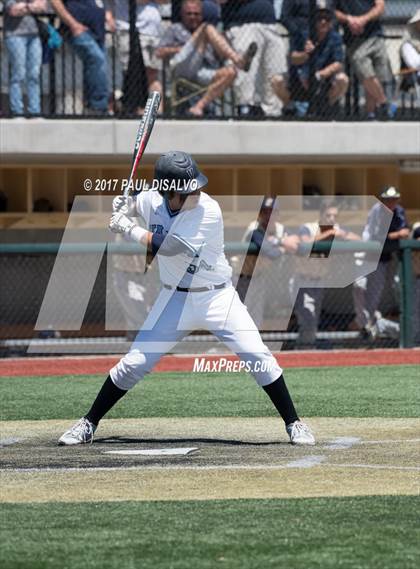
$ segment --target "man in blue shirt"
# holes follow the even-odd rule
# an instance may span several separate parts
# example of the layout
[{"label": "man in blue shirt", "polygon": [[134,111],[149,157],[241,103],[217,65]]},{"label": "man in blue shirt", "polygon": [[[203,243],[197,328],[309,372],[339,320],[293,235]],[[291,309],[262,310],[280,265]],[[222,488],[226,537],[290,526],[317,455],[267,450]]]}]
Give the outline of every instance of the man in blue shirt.
[{"label": "man in blue shirt", "polygon": [[305,40],[309,35],[310,2],[310,0],[283,0],[280,21],[285,26],[289,33],[291,40],[300,36],[303,35]]},{"label": "man in blue shirt", "polygon": [[104,48],[105,30],[105,10],[99,7],[94,0],[51,0],[52,6],[62,21],[65,35],[69,38],[73,48],[83,63],[83,74],[85,90],[85,96],[89,112],[96,115],[107,114],[109,94],[107,68],[107,60]]},{"label": "man in blue shirt", "polygon": [[[329,112],[347,90],[349,81],[347,75],[342,71],[344,57],[342,40],[340,35],[333,28],[333,12],[327,8],[323,8],[316,11],[316,40],[314,44],[304,33],[295,38],[295,46],[291,53],[291,63],[297,67],[297,73],[301,84],[305,91],[309,91],[310,67],[313,67],[316,83],[316,88],[314,94],[320,101],[319,109],[329,116]],[[328,100],[323,101],[324,97]]]},{"label": "man in blue shirt", "polygon": [[381,315],[378,311],[383,291],[387,289],[392,289],[395,277],[395,268],[392,249],[396,250],[400,239],[405,239],[409,237],[410,230],[404,208],[399,204],[401,196],[400,192],[393,186],[388,186],[380,195],[381,202],[394,213],[388,229],[389,220],[383,213],[383,206],[378,203],[371,208],[366,226],[363,232],[363,241],[370,241],[382,240],[383,234],[387,234],[383,250],[376,271],[365,277],[356,281],[353,287],[353,296],[355,305],[356,321],[361,329],[369,335]]},{"label": "man in blue shirt", "polygon": [[282,82],[287,70],[286,46],[281,36],[280,26],[277,24],[272,0],[221,0],[222,10],[222,19],[226,35],[236,51],[240,53],[245,51],[250,42],[255,42],[257,46],[257,52],[248,73],[238,72],[235,84],[235,94],[238,106],[238,114],[245,117],[262,115],[275,116],[280,115],[281,109],[279,101],[273,92],[272,83],[273,76],[279,77]]},{"label": "man in blue shirt", "polygon": [[363,85],[366,95],[366,110],[369,118],[391,118],[395,112],[395,107],[388,103],[383,86],[391,81],[392,75],[380,20],[385,8],[385,0],[336,0],[335,4],[337,21],[344,27],[344,39],[352,67]]}]

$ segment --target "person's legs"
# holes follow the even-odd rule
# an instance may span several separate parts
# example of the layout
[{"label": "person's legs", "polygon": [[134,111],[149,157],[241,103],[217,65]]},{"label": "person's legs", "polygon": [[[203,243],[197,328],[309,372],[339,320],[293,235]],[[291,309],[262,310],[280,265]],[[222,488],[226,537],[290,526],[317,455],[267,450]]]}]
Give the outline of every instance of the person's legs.
[{"label": "person's legs", "polygon": [[9,57],[10,70],[9,91],[9,103],[11,112],[16,115],[22,115],[24,112],[22,86],[23,81],[25,80],[26,62],[26,54],[27,46],[26,37],[22,36],[8,36],[5,41]]},{"label": "person's legs", "polygon": [[202,24],[194,33],[177,54],[170,59],[170,67],[173,73],[176,78],[182,77],[190,80],[194,80],[197,74],[203,65],[203,59],[206,42],[204,35],[204,28]]},{"label": "person's legs", "polygon": [[255,42],[257,46],[257,50],[250,67],[247,73],[239,70],[235,82],[235,95],[236,101],[239,106],[247,105],[254,106],[257,104],[256,95],[256,88],[257,78],[263,55],[264,45],[264,40],[259,31],[258,24],[243,24],[245,25],[232,27],[227,33],[230,42],[234,49],[238,53],[244,53],[250,44],[250,43]]},{"label": "person's legs", "polygon": [[332,105],[334,104],[342,98],[346,92],[349,84],[349,80],[347,76],[344,72],[339,72],[341,73],[336,74],[334,78],[330,89],[328,93],[329,104]]},{"label": "person's legs", "polygon": [[271,85],[274,92],[277,96],[282,102],[284,106],[288,105],[290,103],[291,99],[290,93],[288,88],[286,78],[282,75],[274,75],[271,79]]},{"label": "person's legs", "polygon": [[116,33],[116,39],[118,59],[121,66],[123,72],[125,73],[128,67],[129,57],[129,32],[126,30],[118,30]]},{"label": "person's legs", "polygon": [[376,70],[374,64],[374,58],[376,49],[375,38],[370,38],[363,41],[356,41],[354,45],[350,48],[350,57],[351,63],[355,71],[365,90],[366,98],[366,109],[368,113],[374,112],[377,106],[386,104],[387,100],[381,83],[377,76]]},{"label": "person's legs", "polygon": [[413,337],[415,345],[420,344],[420,274],[414,280],[414,287],[415,299],[414,308],[413,323],[412,327],[413,331]]},{"label": "person's legs", "polygon": [[[286,47],[280,33],[280,29],[277,24],[270,25],[260,24],[260,30],[265,39],[264,48],[264,54],[262,61],[260,89],[261,93],[261,105],[266,115],[271,116],[279,115],[281,110],[278,98],[286,105],[289,101],[286,95],[287,89],[285,83],[285,79],[287,72]],[[273,86],[273,77],[277,78]],[[277,90],[274,89],[274,85],[277,85]],[[279,96],[280,93],[284,96]]]},{"label": "person's legs", "polygon": [[[238,287],[237,291],[240,298],[247,308],[250,314],[252,319],[259,330],[260,330],[263,324],[264,316],[264,307],[267,296],[268,298],[267,290],[268,282],[265,273],[252,277],[252,286],[247,287],[246,294],[241,296],[242,291]],[[248,283],[249,285],[249,278]]]},{"label": "person's legs", "polygon": [[40,114],[41,110],[40,95],[40,80],[42,60],[42,45],[39,36],[29,36],[27,40],[26,67],[26,79],[28,102],[28,113],[33,115]]},{"label": "person's legs", "polygon": [[214,73],[213,78],[205,94],[194,106],[189,109],[190,114],[198,117],[203,116],[205,107],[209,105],[216,98],[221,96],[226,89],[232,84],[235,78],[236,74],[235,68],[232,66],[227,66],[219,69]]},{"label": "person's legs", "polygon": [[366,94],[366,110],[369,112],[373,112],[378,105],[386,104],[387,100],[383,89],[381,84],[376,76],[370,77],[363,80],[363,84]]},{"label": "person's legs", "polygon": [[387,281],[388,263],[379,261],[377,269],[367,277],[366,298],[366,308],[372,321],[375,313],[378,310],[382,295],[384,289]]},{"label": "person's legs", "polygon": [[316,341],[316,336],[318,325],[318,321],[320,313],[322,307],[323,289],[319,288],[303,288],[305,289],[300,289],[297,295],[294,309],[297,316],[299,333],[297,343],[306,347],[314,346]]},{"label": "person's legs", "polygon": [[[140,40],[144,65],[145,65],[146,74],[149,92],[156,91],[162,94],[162,85],[159,77],[162,66],[162,61],[156,57],[155,52],[159,44],[159,38],[147,35],[140,35]],[[162,102],[161,100],[160,111],[162,111]]]},{"label": "person's legs", "polygon": [[[204,30],[205,36],[207,41],[213,48],[222,60],[225,59],[231,60],[239,69],[243,69],[249,62],[247,60],[247,49],[252,42],[249,38],[246,47],[242,52],[238,52],[234,49],[232,47],[223,35],[212,25],[208,23]],[[252,54],[251,60],[257,51],[252,50],[253,56]]]},{"label": "person's legs", "polygon": [[366,305],[366,297],[367,281],[367,277],[361,277],[353,283],[352,289],[352,293],[355,315],[355,319],[357,324],[361,330],[365,328],[370,324],[370,316],[367,310]]},{"label": "person's legs", "polygon": [[72,38],[71,42],[77,54],[83,62],[84,81],[86,88],[86,95],[88,107],[94,110],[103,111],[107,111],[109,94],[108,89],[107,64],[106,56],[104,51],[88,31],[77,36]]}]

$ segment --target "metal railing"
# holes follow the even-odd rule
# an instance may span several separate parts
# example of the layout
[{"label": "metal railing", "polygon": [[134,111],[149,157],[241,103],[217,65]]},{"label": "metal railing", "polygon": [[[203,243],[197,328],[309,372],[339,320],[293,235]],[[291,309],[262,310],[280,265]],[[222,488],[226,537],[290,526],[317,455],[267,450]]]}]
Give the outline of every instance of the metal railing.
[{"label": "metal railing", "polygon": [[[28,338],[37,337],[34,327],[47,286],[57,253],[72,256],[73,278],[77,280],[78,267],[84,264],[84,257],[103,251],[104,243],[93,243],[83,244],[67,244],[63,247],[58,243],[11,243],[0,244],[0,342],[3,346],[10,345],[13,338]],[[381,308],[386,319],[389,311],[400,317],[392,322],[394,334],[393,338],[382,336],[380,331],[374,345],[410,347],[420,343],[420,313],[416,316],[420,301],[420,240],[401,240],[393,246],[399,265],[399,298],[383,298]],[[317,337],[323,348],[348,346],[355,347],[366,347],[366,340],[351,325],[355,315],[352,296],[352,287],[328,289],[323,301],[323,309],[320,319]],[[81,333],[63,333],[62,337],[79,337],[82,344],[90,338],[111,335],[104,332],[104,306],[106,295],[115,293],[106,289],[106,264],[103,260],[89,304]],[[265,312],[265,319],[272,318],[277,310],[281,312],[285,306],[275,306],[275,291],[282,287],[284,291],[289,284],[280,265],[281,261],[272,260],[270,269],[264,271],[261,287],[271,297]],[[336,242],[336,251],[354,260],[353,253],[380,251],[380,245],[375,242],[358,242]],[[297,339],[296,321],[292,318],[288,328],[279,330],[262,326],[269,340],[286,340],[289,347],[294,347]],[[224,249],[228,258],[241,253],[254,253],[256,249],[241,242],[227,242]],[[129,255],[140,252],[138,246],[129,244],[108,244],[108,252]],[[328,253],[331,244],[318,242],[311,245],[303,245],[300,250],[301,255],[307,256],[309,250],[319,253]],[[159,289],[157,276],[154,290],[153,295]],[[399,338],[395,336],[395,331],[399,325]]]}]

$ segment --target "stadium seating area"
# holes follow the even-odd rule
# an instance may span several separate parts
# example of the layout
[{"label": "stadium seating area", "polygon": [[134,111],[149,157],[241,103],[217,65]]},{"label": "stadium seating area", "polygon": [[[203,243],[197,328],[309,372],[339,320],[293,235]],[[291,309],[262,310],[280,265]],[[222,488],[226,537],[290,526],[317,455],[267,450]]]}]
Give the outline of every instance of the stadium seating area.
[{"label": "stadium seating area", "polygon": [[[419,115],[420,98],[419,69],[420,17],[412,0],[365,1],[354,6],[366,5],[366,10],[379,3],[386,7],[358,29],[348,22],[362,17],[351,2],[256,0],[238,3],[234,0],[191,0],[155,1],[105,0],[103,10],[93,2],[85,2],[81,13],[76,2],[33,0],[28,3],[6,0],[0,3],[0,25],[3,29],[0,72],[0,111],[3,117],[15,116],[128,118],[140,115],[149,90],[160,90],[165,95],[161,113],[163,118],[242,118],[256,120],[267,118],[295,120],[415,120]],[[69,13],[73,18],[71,26],[63,25]]]}]

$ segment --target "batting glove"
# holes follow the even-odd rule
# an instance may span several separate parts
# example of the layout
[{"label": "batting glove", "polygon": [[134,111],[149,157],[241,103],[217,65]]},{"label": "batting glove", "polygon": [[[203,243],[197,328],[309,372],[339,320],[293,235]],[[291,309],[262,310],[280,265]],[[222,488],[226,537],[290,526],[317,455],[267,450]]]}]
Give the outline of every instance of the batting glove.
[{"label": "batting glove", "polygon": [[146,235],[147,237],[148,232],[147,230],[142,228],[135,223],[129,218],[121,212],[114,212],[111,217],[110,221],[109,228],[112,232],[117,233],[123,234],[125,239],[133,241],[137,243],[143,243],[147,244],[147,238],[145,242],[144,239]]},{"label": "batting glove", "polygon": [[133,229],[136,225],[132,220],[127,217],[124,213],[120,212],[114,212],[110,219],[109,228],[113,233],[117,233],[129,235]]},{"label": "batting glove", "polygon": [[128,197],[122,196],[118,196],[113,199],[113,212],[120,212],[127,216],[132,217],[136,215],[136,200],[129,196]]}]

